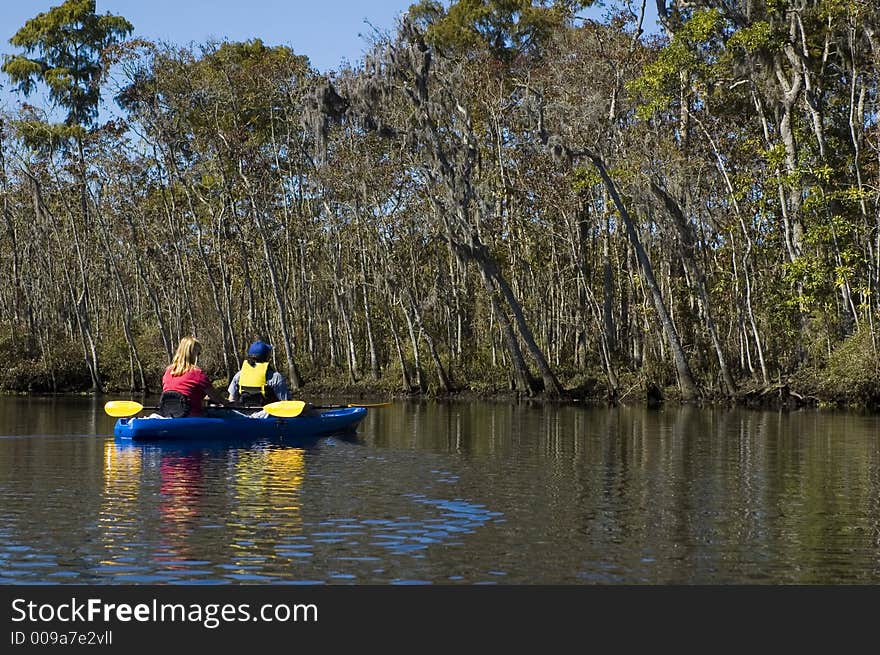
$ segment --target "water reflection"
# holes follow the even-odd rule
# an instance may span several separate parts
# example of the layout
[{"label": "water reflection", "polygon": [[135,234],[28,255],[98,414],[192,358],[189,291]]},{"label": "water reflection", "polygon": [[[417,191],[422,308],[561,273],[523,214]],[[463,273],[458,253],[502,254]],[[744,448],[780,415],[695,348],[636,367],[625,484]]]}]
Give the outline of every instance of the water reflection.
[{"label": "water reflection", "polygon": [[201,451],[187,454],[164,453],[159,464],[160,483],[159,494],[159,522],[158,533],[161,539],[153,558],[167,569],[171,570],[193,559],[189,540],[197,526],[196,522],[201,513],[200,503],[202,495],[204,456]]},{"label": "water reflection", "polygon": [[96,567],[92,567],[90,573],[99,577],[105,574],[120,575],[134,572],[143,568],[136,563],[137,538],[140,531],[139,498],[141,486],[142,456],[138,449],[119,449],[110,440],[104,442],[103,493],[98,517],[99,541],[102,547],[102,556]]},{"label": "water reflection", "polygon": [[53,405],[54,422],[34,418],[34,432],[27,433],[28,402],[13,408],[0,399],[0,416],[14,417],[0,440],[0,582],[245,582],[357,584],[482,583],[877,583],[880,579],[880,450],[878,416],[810,411],[786,413],[690,407],[647,410],[467,403],[403,403],[368,414],[355,439],[326,438],[295,446],[270,441],[149,445],[114,442],[100,417],[78,422],[92,404]]},{"label": "water reflection", "polygon": [[[503,539],[535,557],[549,543],[566,555],[567,563],[558,567],[549,562],[541,571],[544,580],[572,581],[571,575],[556,570],[574,567],[576,579],[594,582],[788,582],[869,581],[878,579],[878,467],[877,416],[811,411],[790,413],[686,407],[649,411],[642,408],[597,409],[500,407],[489,412],[483,406],[451,405],[418,406],[411,414],[374,416],[374,446],[460,453],[467,458],[483,458],[478,465],[495,504],[515,527]],[[426,423],[450,428],[420,433],[413,426]]]},{"label": "water reflection", "polygon": [[76,396],[35,395],[31,396],[0,396],[0,437],[11,436],[52,435],[91,435],[112,433],[113,420],[102,412],[103,399],[96,396]]},{"label": "water reflection", "polygon": [[284,548],[278,549],[279,541],[297,539],[302,530],[301,500],[300,496],[304,478],[306,450],[299,448],[272,447],[238,452],[234,467],[234,501],[227,530],[229,559],[223,566],[226,570],[225,577],[239,581],[262,581],[268,578],[259,571],[285,569],[290,560]]}]

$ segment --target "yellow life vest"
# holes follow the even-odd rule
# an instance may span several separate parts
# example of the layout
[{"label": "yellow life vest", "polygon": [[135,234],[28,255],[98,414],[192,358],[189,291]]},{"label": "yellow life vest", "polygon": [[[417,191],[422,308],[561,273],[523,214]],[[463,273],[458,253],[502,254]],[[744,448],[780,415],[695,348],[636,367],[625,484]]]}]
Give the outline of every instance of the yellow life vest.
[{"label": "yellow life vest", "polygon": [[250,393],[259,393],[266,397],[266,389],[268,362],[257,362],[253,367],[246,359],[241,368],[238,386],[239,386],[239,393],[245,392]]}]

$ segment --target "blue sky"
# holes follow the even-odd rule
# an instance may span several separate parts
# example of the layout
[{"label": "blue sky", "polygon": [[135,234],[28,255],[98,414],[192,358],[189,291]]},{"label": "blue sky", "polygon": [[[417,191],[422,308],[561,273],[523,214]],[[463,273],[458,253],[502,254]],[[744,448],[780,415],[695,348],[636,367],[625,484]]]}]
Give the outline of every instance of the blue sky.
[{"label": "blue sky", "polygon": [[[365,37],[373,33],[374,28],[384,31],[393,29],[397,18],[415,0],[96,0],[97,13],[110,13],[125,16],[134,26],[134,36],[182,45],[204,43],[210,39],[241,41],[258,37],[269,45],[288,45],[297,53],[308,57],[314,67],[322,71],[338,68],[344,60],[353,62],[361,58],[368,46]],[[0,0],[0,53],[17,52],[9,43],[9,39],[27,20],[59,4],[64,0]],[[14,102],[10,94],[8,80],[2,75],[2,104],[9,108]],[[594,17],[601,16],[601,9],[594,9],[585,14]],[[32,103],[46,105],[37,94],[30,99]],[[649,0],[648,5],[653,9],[654,1]]]},{"label": "blue sky", "polygon": [[[133,36],[182,45],[204,43],[211,39],[241,41],[258,37],[269,45],[288,45],[297,53],[309,57],[312,65],[322,71],[337,68],[343,60],[357,61],[367,49],[367,42],[361,35],[371,35],[374,26],[382,31],[393,28],[397,16],[409,7],[411,0],[208,0],[96,0],[97,12],[124,16],[134,27]],[[60,4],[64,0],[0,0],[0,53],[19,52],[8,43],[13,34],[29,19]],[[12,91],[5,75],[0,75],[0,108],[13,109],[19,98]],[[39,106],[48,107],[49,101],[46,92],[37,91],[26,101]],[[105,104],[104,109],[114,110]]]},{"label": "blue sky", "polygon": [[[211,38],[237,40],[260,38],[269,45],[289,44],[298,54],[308,55],[314,66],[321,70],[337,67],[343,59],[357,60],[362,54],[367,44],[359,34],[368,34],[373,30],[367,22],[383,30],[393,27],[396,16],[407,9],[411,0],[175,0],[96,0],[97,13],[110,13],[125,16],[134,26],[136,36],[179,44],[203,43]],[[8,45],[9,39],[27,20],[61,3],[64,0],[0,0],[0,52],[11,52],[15,49]]]}]

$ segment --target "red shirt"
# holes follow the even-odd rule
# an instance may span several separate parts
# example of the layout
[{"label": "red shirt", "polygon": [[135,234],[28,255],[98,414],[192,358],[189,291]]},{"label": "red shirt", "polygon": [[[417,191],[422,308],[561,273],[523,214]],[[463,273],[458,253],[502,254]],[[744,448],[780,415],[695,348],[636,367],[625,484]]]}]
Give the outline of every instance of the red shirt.
[{"label": "red shirt", "polygon": [[165,371],[162,379],[163,391],[176,391],[188,397],[190,402],[190,416],[197,416],[202,415],[203,400],[207,388],[212,386],[209,378],[200,368],[194,367],[182,375],[172,376],[170,365]]}]

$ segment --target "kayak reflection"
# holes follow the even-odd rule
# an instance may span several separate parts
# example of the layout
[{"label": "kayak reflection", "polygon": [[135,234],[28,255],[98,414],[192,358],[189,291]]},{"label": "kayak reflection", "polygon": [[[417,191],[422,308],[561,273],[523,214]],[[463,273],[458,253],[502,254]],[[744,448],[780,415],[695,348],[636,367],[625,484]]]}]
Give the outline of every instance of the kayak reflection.
[{"label": "kayak reflection", "polygon": [[[244,581],[262,579],[255,571],[269,564],[290,567],[290,557],[276,554],[276,540],[302,539],[302,488],[305,477],[307,452],[327,438],[305,440],[306,447],[291,447],[275,440],[201,441],[166,444],[142,444],[118,440],[105,445],[106,469],[103,518],[106,522],[105,534],[109,553],[126,549],[117,535],[120,526],[146,520],[153,513],[157,520],[150,557],[160,568],[144,578],[135,567],[129,580],[141,582],[172,581],[212,573],[205,565],[224,570],[224,577]],[[217,562],[216,552],[223,552],[227,555]],[[125,577],[127,566],[118,570]]]},{"label": "kayak reflection", "polygon": [[305,462],[306,450],[298,448],[270,448],[261,450],[239,451],[235,468],[235,498],[229,521],[228,544],[229,562],[225,565],[231,578],[243,581],[262,579],[255,572],[277,567],[279,556],[277,552],[278,539],[300,539],[303,528],[302,511],[302,488],[306,469]]},{"label": "kayak reflection", "polygon": [[135,571],[136,567],[132,544],[139,527],[140,516],[137,508],[141,485],[142,453],[136,449],[118,449],[112,441],[105,441],[104,446],[103,469],[103,490],[100,508],[98,513],[99,541],[104,552],[93,573],[110,572],[114,575],[127,574]]},{"label": "kayak reflection", "polygon": [[203,472],[204,456],[203,451],[196,451],[185,454],[170,453],[163,455],[159,464],[160,478],[160,498],[159,507],[160,521],[159,532],[161,539],[155,559],[173,566],[175,562],[190,561],[193,557],[189,542],[200,514],[200,500],[204,492],[203,486],[204,476]]}]

